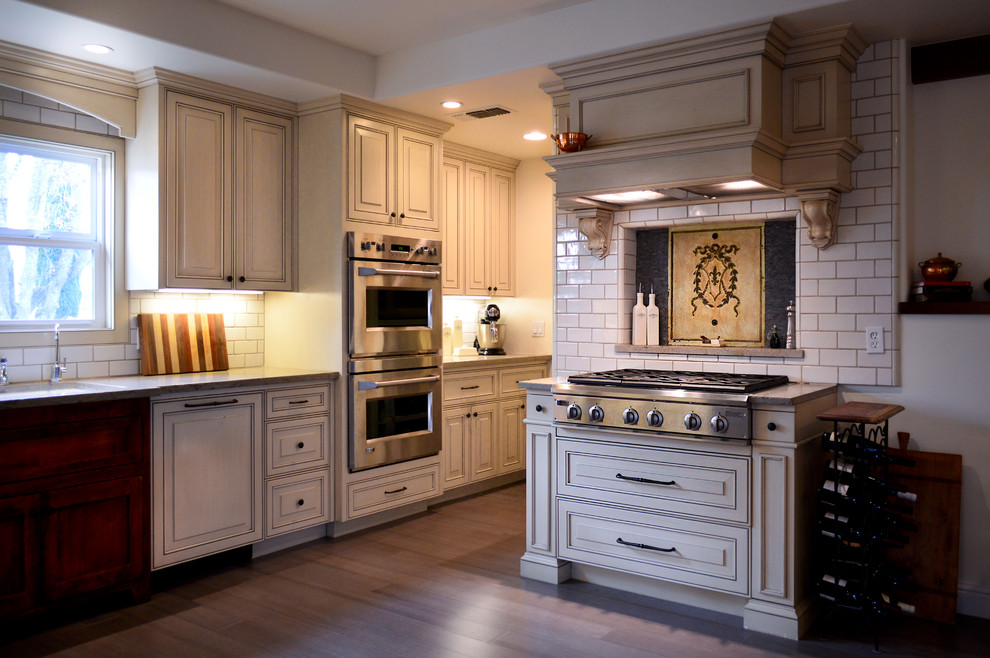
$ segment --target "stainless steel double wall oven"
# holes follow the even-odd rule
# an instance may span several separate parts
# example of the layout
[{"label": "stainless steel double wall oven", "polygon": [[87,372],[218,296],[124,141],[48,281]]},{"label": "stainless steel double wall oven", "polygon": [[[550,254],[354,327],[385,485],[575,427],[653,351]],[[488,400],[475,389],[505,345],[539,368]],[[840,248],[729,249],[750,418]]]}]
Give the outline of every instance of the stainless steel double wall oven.
[{"label": "stainless steel double wall oven", "polygon": [[375,234],[350,232],[348,236],[348,292],[349,468],[355,471],[437,454],[442,444],[440,417],[441,389],[442,294],[440,274],[441,242]]}]

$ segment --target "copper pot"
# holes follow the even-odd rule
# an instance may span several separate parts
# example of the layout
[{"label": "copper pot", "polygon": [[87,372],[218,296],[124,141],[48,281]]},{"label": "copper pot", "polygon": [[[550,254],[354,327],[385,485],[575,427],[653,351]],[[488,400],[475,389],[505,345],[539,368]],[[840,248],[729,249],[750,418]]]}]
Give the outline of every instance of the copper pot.
[{"label": "copper pot", "polygon": [[550,136],[556,143],[560,151],[567,153],[581,151],[585,146],[588,140],[592,136],[579,132],[566,132]]},{"label": "copper pot", "polygon": [[922,273],[923,279],[927,281],[950,281],[954,279],[962,263],[953,261],[952,259],[943,257],[940,251],[936,257],[919,263]]}]

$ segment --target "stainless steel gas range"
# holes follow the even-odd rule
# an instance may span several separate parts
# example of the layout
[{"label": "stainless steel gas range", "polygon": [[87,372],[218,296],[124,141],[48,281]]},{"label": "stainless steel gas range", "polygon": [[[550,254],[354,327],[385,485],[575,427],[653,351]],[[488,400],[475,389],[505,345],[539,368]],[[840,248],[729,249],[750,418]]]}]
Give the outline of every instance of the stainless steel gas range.
[{"label": "stainless steel gas range", "polygon": [[748,442],[753,437],[749,399],[751,393],[787,384],[789,378],[781,376],[628,369],[570,375],[567,383],[554,386],[553,418],[556,424],[671,435],[681,438],[720,439]]}]

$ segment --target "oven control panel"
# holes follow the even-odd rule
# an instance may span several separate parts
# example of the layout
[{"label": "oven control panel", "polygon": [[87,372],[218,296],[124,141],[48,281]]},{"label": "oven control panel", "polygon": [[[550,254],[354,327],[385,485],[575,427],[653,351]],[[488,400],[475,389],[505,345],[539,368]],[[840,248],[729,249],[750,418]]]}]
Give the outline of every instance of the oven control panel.
[{"label": "oven control panel", "polygon": [[379,234],[348,232],[348,258],[354,259],[379,260],[393,262],[411,262],[429,264],[441,264],[441,242],[434,240],[402,237]]},{"label": "oven control panel", "polygon": [[609,428],[678,434],[720,439],[749,440],[751,436],[750,414],[747,406],[721,405],[695,401],[662,401],[584,396],[556,396],[554,400],[553,416],[555,422],[589,427],[600,426]]}]

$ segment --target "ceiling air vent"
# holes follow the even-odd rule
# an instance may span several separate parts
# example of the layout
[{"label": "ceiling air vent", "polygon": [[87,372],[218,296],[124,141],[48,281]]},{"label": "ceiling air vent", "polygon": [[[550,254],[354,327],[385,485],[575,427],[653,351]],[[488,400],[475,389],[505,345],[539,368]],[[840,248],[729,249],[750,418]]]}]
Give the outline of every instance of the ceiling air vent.
[{"label": "ceiling air vent", "polygon": [[498,106],[487,107],[450,115],[450,118],[462,120],[483,119],[510,114],[511,110]]}]

